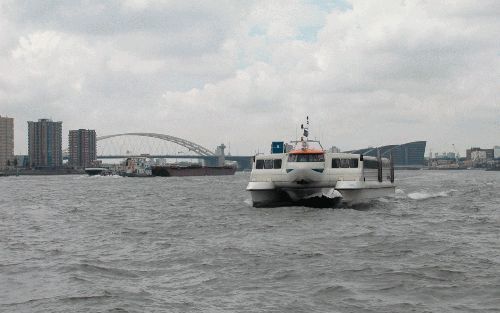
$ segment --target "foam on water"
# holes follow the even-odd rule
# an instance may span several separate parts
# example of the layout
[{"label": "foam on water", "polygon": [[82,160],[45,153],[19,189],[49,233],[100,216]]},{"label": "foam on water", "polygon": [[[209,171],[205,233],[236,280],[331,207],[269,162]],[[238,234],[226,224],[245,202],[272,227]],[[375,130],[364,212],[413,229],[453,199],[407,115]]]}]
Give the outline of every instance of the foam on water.
[{"label": "foam on water", "polygon": [[125,177],[118,175],[91,175],[93,176],[86,175],[87,178],[92,179],[110,179],[121,178],[125,178]]},{"label": "foam on water", "polygon": [[441,191],[439,192],[413,192],[408,194],[408,198],[415,200],[425,200],[433,198],[443,197],[447,197],[451,194],[447,191]]},{"label": "foam on water", "polygon": [[405,191],[404,190],[399,188],[395,188],[395,193],[398,194],[405,194]]}]

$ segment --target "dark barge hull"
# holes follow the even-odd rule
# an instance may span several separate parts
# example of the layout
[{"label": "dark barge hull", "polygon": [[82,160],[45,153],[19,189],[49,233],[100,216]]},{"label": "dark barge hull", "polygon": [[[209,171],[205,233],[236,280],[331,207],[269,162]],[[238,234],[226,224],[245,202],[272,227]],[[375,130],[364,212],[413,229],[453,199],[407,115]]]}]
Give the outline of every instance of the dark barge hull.
[{"label": "dark barge hull", "polygon": [[236,167],[209,167],[195,166],[191,167],[163,166],[152,166],[152,176],[174,177],[179,176],[212,176],[229,175],[233,175],[236,171]]}]

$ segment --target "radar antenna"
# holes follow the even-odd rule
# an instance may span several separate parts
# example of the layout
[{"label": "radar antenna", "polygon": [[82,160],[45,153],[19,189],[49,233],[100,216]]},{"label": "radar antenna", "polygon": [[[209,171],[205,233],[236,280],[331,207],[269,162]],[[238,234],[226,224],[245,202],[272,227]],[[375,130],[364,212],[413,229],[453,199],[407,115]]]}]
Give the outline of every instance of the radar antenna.
[{"label": "radar antenna", "polygon": [[303,131],[303,137],[306,137],[306,141],[308,140],[309,132],[309,119],[307,115],[306,120],[306,126],[303,125],[305,124],[301,124],[301,128]]},{"label": "radar antenna", "polygon": [[[319,150],[324,151],[324,149],[319,141],[320,140],[313,139],[315,140],[309,140],[309,118],[307,115],[306,119],[306,123],[305,124],[301,124],[300,128],[301,128],[303,132],[300,138],[290,142],[295,144],[297,148],[298,149],[305,150],[309,149],[309,144],[312,143],[319,146]],[[297,146],[301,146],[300,148]]]}]

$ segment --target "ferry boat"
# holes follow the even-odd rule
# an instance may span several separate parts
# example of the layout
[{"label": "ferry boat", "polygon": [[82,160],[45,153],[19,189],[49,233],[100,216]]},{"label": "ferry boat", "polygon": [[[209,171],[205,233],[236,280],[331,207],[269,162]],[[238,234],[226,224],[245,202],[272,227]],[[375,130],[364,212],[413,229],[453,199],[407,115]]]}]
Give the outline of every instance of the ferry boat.
[{"label": "ferry boat", "polygon": [[250,192],[254,207],[271,206],[291,203],[306,204],[312,201],[313,205],[329,206],[340,201],[349,205],[353,205],[369,201],[372,199],[394,194],[395,189],[394,178],[394,169],[392,158],[382,158],[379,152],[378,157],[365,156],[360,154],[326,152],[319,141],[309,139],[309,117],[305,126],[301,125],[304,134],[299,140],[290,142],[294,145],[286,145],[282,142],[274,142],[271,149],[271,154],[255,156],[249,182],[246,190]]}]

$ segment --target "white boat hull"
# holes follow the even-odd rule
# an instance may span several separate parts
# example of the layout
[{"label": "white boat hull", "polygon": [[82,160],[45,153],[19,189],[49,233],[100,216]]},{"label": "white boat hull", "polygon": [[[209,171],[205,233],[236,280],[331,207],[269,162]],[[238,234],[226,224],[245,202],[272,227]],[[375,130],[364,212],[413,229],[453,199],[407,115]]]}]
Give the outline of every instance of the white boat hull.
[{"label": "white boat hull", "polygon": [[390,196],[394,195],[395,191],[395,184],[388,182],[381,182],[383,183],[375,182],[347,181],[339,181],[336,186],[336,190],[342,195],[342,201],[348,204],[352,205],[361,203],[369,201],[378,198],[386,196]]},{"label": "white boat hull", "polygon": [[[283,203],[299,203],[306,200],[321,199],[330,200],[338,199],[342,202],[348,205],[355,205],[361,203],[368,202],[371,200],[387,196],[392,196],[395,192],[395,186],[391,184],[378,183],[378,185],[372,184],[366,184],[369,186],[362,186],[354,184],[349,186],[343,182],[339,182],[339,188],[277,188],[275,187],[267,189],[252,189],[251,184],[247,188],[251,195],[253,204],[255,207],[276,205]],[[266,183],[267,186],[271,187],[272,183]]]},{"label": "white boat hull", "polygon": [[247,191],[249,191],[251,195],[252,199],[253,206],[258,207],[263,206],[267,206],[280,203],[286,201],[286,194],[285,197],[281,191],[275,187],[274,183],[270,182],[250,182],[247,187]]}]

